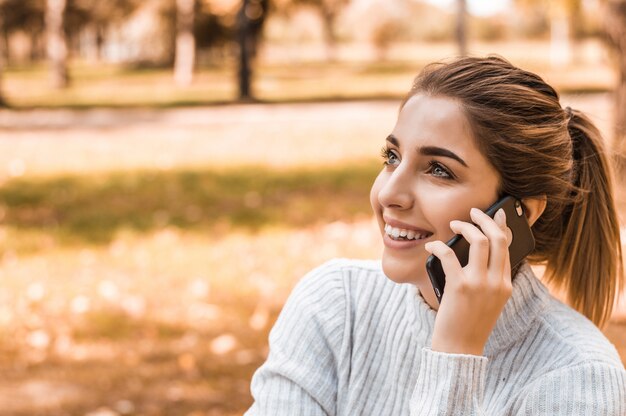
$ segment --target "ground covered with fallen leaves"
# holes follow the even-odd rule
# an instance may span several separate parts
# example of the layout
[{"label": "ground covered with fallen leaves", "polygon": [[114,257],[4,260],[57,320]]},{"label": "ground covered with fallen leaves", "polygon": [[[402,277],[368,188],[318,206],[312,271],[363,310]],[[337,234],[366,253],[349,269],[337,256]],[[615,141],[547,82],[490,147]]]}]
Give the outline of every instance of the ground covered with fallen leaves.
[{"label": "ground covered with fallen leaves", "polygon": [[[333,257],[377,258],[382,247],[368,208],[368,187],[380,165],[377,154],[394,122],[398,103],[391,100],[319,104],[250,105],[163,110],[66,110],[0,111],[0,379],[0,407],[6,415],[240,415],[250,404],[249,382],[254,371],[267,356],[267,334],[295,282],[310,269]],[[609,130],[610,99],[606,94],[564,98],[564,103],[589,111],[602,129]],[[620,308],[605,331],[626,361],[626,314]]]}]

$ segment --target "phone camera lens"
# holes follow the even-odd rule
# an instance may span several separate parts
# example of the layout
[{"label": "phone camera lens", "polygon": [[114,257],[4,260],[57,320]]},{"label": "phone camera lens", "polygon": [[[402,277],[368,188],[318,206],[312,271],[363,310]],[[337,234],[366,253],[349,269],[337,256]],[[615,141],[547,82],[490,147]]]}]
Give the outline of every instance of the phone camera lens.
[{"label": "phone camera lens", "polygon": [[518,200],[516,200],[515,203],[515,209],[518,216],[521,217],[523,214],[523,208],[520,201]]}]

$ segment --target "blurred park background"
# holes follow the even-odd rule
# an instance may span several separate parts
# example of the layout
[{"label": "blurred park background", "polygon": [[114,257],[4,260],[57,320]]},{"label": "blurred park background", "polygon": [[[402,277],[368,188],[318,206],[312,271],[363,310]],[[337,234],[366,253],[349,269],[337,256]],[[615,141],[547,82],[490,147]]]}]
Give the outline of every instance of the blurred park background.
[{"label": "blurred park background", "polygon": [[[267,354],[267,334],[294,283],[311,268],[332,257],[378,258],[381,247],[368,202],[369,186],[382,165],[377,153],[394,124],[399,102],[424,64],[459,55],[496,53],[542,76],[559,90],[563,104],[587,111],[603,132],[617,162],[626,156],[626,0],[507,0],[498,2],[438,0],[0,0],[0,233],[0,415],[240,415],[250,405],[249,380]],[[626,298],[604,330],[626,362]],[[623,169],[617,180],[623,247],[626,242],[626,195]]]}]

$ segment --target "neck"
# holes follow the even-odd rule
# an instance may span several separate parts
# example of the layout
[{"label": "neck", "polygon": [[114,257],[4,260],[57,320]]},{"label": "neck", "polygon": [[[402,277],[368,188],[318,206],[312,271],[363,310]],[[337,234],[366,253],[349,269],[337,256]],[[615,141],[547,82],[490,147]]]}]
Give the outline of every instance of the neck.
[{"label": "neck", "polygon": [[439,307],[439,303],[437,299],[433,289],[429,282],[426,283],[420,282],[416,285],[420,294],[428,305],[429,305],[431,309],[437,311]]}]

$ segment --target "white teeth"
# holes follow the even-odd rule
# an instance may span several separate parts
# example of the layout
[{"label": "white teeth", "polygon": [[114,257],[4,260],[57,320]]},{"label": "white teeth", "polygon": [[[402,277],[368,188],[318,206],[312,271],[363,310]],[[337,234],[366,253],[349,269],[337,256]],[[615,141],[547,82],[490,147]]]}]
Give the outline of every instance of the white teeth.
[{"label": "white teeth", "polygon": [[408,240],[419,240],[426,237],[426,236],[430,235],[429,233],[421,234],[411,230],[402,229],[393,227],[388,224],[385,224],[384,229],[385,233],[389,235],[395,239],[402,237]]}]

